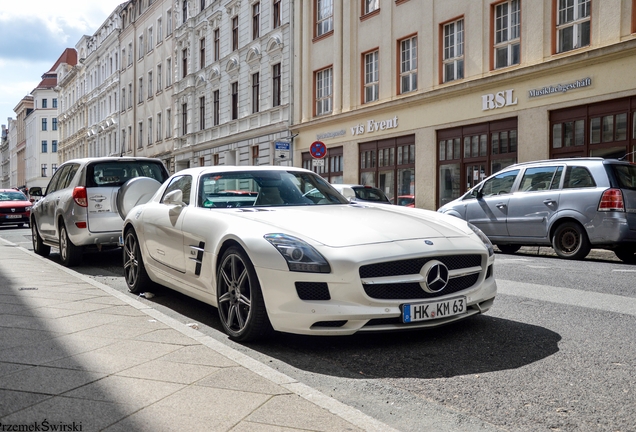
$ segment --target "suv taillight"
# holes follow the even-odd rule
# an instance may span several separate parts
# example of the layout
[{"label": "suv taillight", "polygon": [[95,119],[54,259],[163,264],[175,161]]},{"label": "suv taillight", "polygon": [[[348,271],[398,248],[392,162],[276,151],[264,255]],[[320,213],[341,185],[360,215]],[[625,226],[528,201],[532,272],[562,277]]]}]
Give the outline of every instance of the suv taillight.
[{"label": "suv taillight", "polygon": [[72,195],[74,200],[78,205],[83,207],[87,207],[88,203],[87,202],[87,195],[86,188],[84,187],[75,187],[73,191],[73,195]]},{"label": "suv taillight", "polygon": [[599,204],[598,211],[625,211],[624,202],[622,192],[620,189],[609,189],[604,191]]}]

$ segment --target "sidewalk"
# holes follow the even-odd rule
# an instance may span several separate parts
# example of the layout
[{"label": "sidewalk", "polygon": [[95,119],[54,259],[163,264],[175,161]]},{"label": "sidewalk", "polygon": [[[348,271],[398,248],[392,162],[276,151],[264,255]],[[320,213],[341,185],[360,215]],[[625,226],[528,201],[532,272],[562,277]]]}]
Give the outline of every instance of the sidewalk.
[{"label": "sidewalk", "polygon": [[0,239],[0,430],[17,430],[198,431],[391,431],[390,427],[299,382],[153,309],[151,304],[120,292]]}]

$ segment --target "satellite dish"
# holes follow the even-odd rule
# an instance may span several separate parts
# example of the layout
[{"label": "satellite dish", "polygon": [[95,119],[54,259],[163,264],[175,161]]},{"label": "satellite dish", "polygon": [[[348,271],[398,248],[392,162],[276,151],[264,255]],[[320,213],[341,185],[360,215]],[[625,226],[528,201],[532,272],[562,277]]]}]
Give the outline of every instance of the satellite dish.
[{"label": "satellite dish", "polygon": [[121,186],[118,193],[117,200],[117,210],[123,221],[129,212],[136,206],[138,205],[147,203],[161,186],[160,182],[154,179],[147,177],[137,177],[129,180]]}]

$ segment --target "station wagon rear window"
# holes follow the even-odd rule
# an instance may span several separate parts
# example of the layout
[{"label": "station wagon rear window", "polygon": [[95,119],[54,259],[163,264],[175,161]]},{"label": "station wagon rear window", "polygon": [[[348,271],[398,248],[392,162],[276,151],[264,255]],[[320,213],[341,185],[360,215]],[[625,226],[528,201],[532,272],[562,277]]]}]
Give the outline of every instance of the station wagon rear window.
[{"label": "station wagon rear window", "polygon": [[618,186],[623,189],[627,189],[636,190],[636,165],[610,165],[613,171],[618,182]]},{"label": "station wagon rear window", "polygon": [[86,181],[87,187],[119,187],[129,180],[136,177],[147,177],[152,178],[162,183],[168,178],[164,168],[159,162],[147,161],[126,161],[111,161],[94,163],[87,166],[86,177]]}]

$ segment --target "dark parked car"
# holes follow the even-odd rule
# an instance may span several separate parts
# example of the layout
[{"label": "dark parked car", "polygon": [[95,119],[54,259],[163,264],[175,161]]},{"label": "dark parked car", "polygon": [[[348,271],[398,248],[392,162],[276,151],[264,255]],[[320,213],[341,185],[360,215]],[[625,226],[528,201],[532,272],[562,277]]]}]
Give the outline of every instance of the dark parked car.
[{"label": "dark parked car", "polygon": [[613,250],[618,258],[626,262],[636,262],[636,165],[622,160],[595,158],[572,158],[523,163],[511,166],[491,176],[457,199],[441,207],[438,211],[462,218],[479,227],[503,253],[514,253],[523,245],[551,245],[561,258],[583,259],[592,247]]},{"label": "dark parked car", "polygon": [[157,187],[170,176],[160,159],[144,158],[109,157],[111,158],[90,158],[71,160],[60,165],[48,184],[45,195],[39,188],[31,188],[30,192],[31,196],[43,196],[32,206],[31,221],[33,248],[38,255],[47,256],[51,247],[59,248],[61,261],[66,267],[80,264],[84,247],[93,246],[100,250],[104,247],[117,247],[124,222],[118,211],[118,194],[120,187],[130,180],[140,177],[148,177],[157,181]]}]

